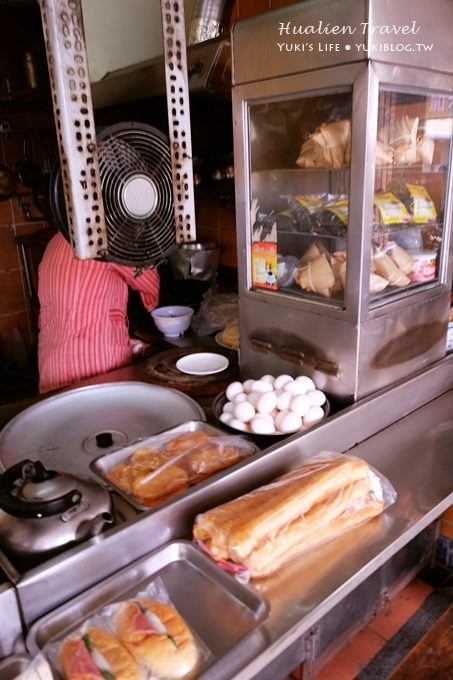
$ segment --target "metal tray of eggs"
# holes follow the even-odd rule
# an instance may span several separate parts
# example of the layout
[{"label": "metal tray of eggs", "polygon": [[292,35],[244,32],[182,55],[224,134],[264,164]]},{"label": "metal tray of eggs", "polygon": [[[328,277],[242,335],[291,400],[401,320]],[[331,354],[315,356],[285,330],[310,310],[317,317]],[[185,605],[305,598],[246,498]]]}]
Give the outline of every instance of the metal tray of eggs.
[{"label": "metal tray of eggs", "polygon": [[329,403],[324,392],[318,388],[310,377],[302,375],[295,378],[289,375],[283,374],[277,376],[265,375],[258,379],[248,379],[243,382],[235,381],[229,384],[224,392],[218,395],[213,404],[215,415],[225,428],[258,436],[284,437],[299,431],[303,431],[320,422],[328,415],[330,408]]}]

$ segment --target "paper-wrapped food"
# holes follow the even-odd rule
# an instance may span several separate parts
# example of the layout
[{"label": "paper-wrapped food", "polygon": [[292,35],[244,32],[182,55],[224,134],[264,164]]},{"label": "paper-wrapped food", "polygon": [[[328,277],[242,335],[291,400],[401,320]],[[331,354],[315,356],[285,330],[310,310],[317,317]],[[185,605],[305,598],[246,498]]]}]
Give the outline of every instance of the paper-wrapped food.
[{"label": "paper-wrapped food", "polygon": [[418,116],[413,118],[407,115],[403,115],[395,120],[393,120],[385,125],[378,133],[378,144],[382,145],[380,150],[388,150],[390,146],[393,149],[393,163],[398,164],[414,164],[417,160],[417,133],[419,122]]},{"label": "paper-wrapped food", "polygon": [[390,285],[401,288],[410,284],[410,280],[407,275],[403,272],[393,258],[382,249],[375,249],[374,253],[373,262],[375,273],[388,281]]},{"label": "paper-wrapped food", "polygon": [[298,269],[294,274],[294,280],[304,290],[317,293],[326,297],[331,297],[335,288],[336,281],[334,273],[326,255],[323,253],[321,256]]},{"label": "paper-wrapped food", "polygon": [[354,456],[325,452],[308,460],[300,466],[269,484],[197,516],[194,524],[193,535],[198,544],[225,568],[235,571],[244,570],[252,579],[268,576],[289,560],[337,537],[380,513],[396,499],[396,493],[388,480],[374,470],[364,461]]},{"label": "paper-wrapped food", "polygon": [[308,138],[301,147],[300,153],[296,161],[296,165],[303,168],[321,167],[334,168],[340,168],[349,164],[350,158],[351,134],[351,125],[349,120],[345,119],[330,123],[320,125]]}]

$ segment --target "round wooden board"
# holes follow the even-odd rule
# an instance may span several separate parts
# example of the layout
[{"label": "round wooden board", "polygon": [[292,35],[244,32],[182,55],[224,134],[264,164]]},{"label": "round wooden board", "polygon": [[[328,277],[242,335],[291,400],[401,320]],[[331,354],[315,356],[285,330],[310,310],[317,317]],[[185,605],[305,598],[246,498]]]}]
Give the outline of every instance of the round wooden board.
[{"label": "round wooden board", "polygon": [[[237,352],[229,350],[225,348],[217,347],[213,350],[204,346],[194,347],[174,348],[157,353],[146,360],[140,366],[140,378],[148,382],[177,389],[194,396],[207,396],[216,394],[225,389],[230,383],[238,378],[239,373]],[[215,374],[201,376],[191,375],[183,373],[176,368],[176,363],[179,359],[192,353],[213,351],[227,357],[230,365],[223,371]]]}]

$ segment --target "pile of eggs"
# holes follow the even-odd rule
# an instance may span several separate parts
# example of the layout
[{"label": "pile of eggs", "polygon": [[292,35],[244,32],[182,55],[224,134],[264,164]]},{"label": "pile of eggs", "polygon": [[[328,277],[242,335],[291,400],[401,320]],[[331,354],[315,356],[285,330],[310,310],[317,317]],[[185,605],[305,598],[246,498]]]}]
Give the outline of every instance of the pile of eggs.
[{"label": "pile of eggs", "polygon": [[281,434],[287,434],[308,428],[321,421],[325,415],[323,406],[326,402],[326,396],[321,390],[317,389],[312,379],[306,376],[299,376],[295,378],[285,374],[277,376],[265,375],[257,380],[250,379],[243,382],[236,381],[229,384],[226,390],[226,400],[219,418],[224,423],[230,427],[241,431],[264,435]]}]

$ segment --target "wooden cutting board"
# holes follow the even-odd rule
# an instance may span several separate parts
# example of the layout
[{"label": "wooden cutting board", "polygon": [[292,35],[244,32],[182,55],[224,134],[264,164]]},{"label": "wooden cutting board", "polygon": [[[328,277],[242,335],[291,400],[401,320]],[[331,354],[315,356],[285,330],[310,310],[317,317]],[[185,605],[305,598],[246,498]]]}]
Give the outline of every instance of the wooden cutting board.
[{"label": "wooden cutting board", "polygon": [[[217,394],[225,389],[231,381],[238,380],[239,374],[237,352],[220,347],[212,349],[205,346],[195,347],[174,348],[154,354],[140,365],[140,376],[142,380],[155,384],[180,390],[192,396],[208,396]],[[214,374],[201,376],[197,375],[191,375],[183,373],[176,368],[176,363],[180,358],[196,352],[213,352],[223,355],[229,360],[229,365],[224,371]]]}]

